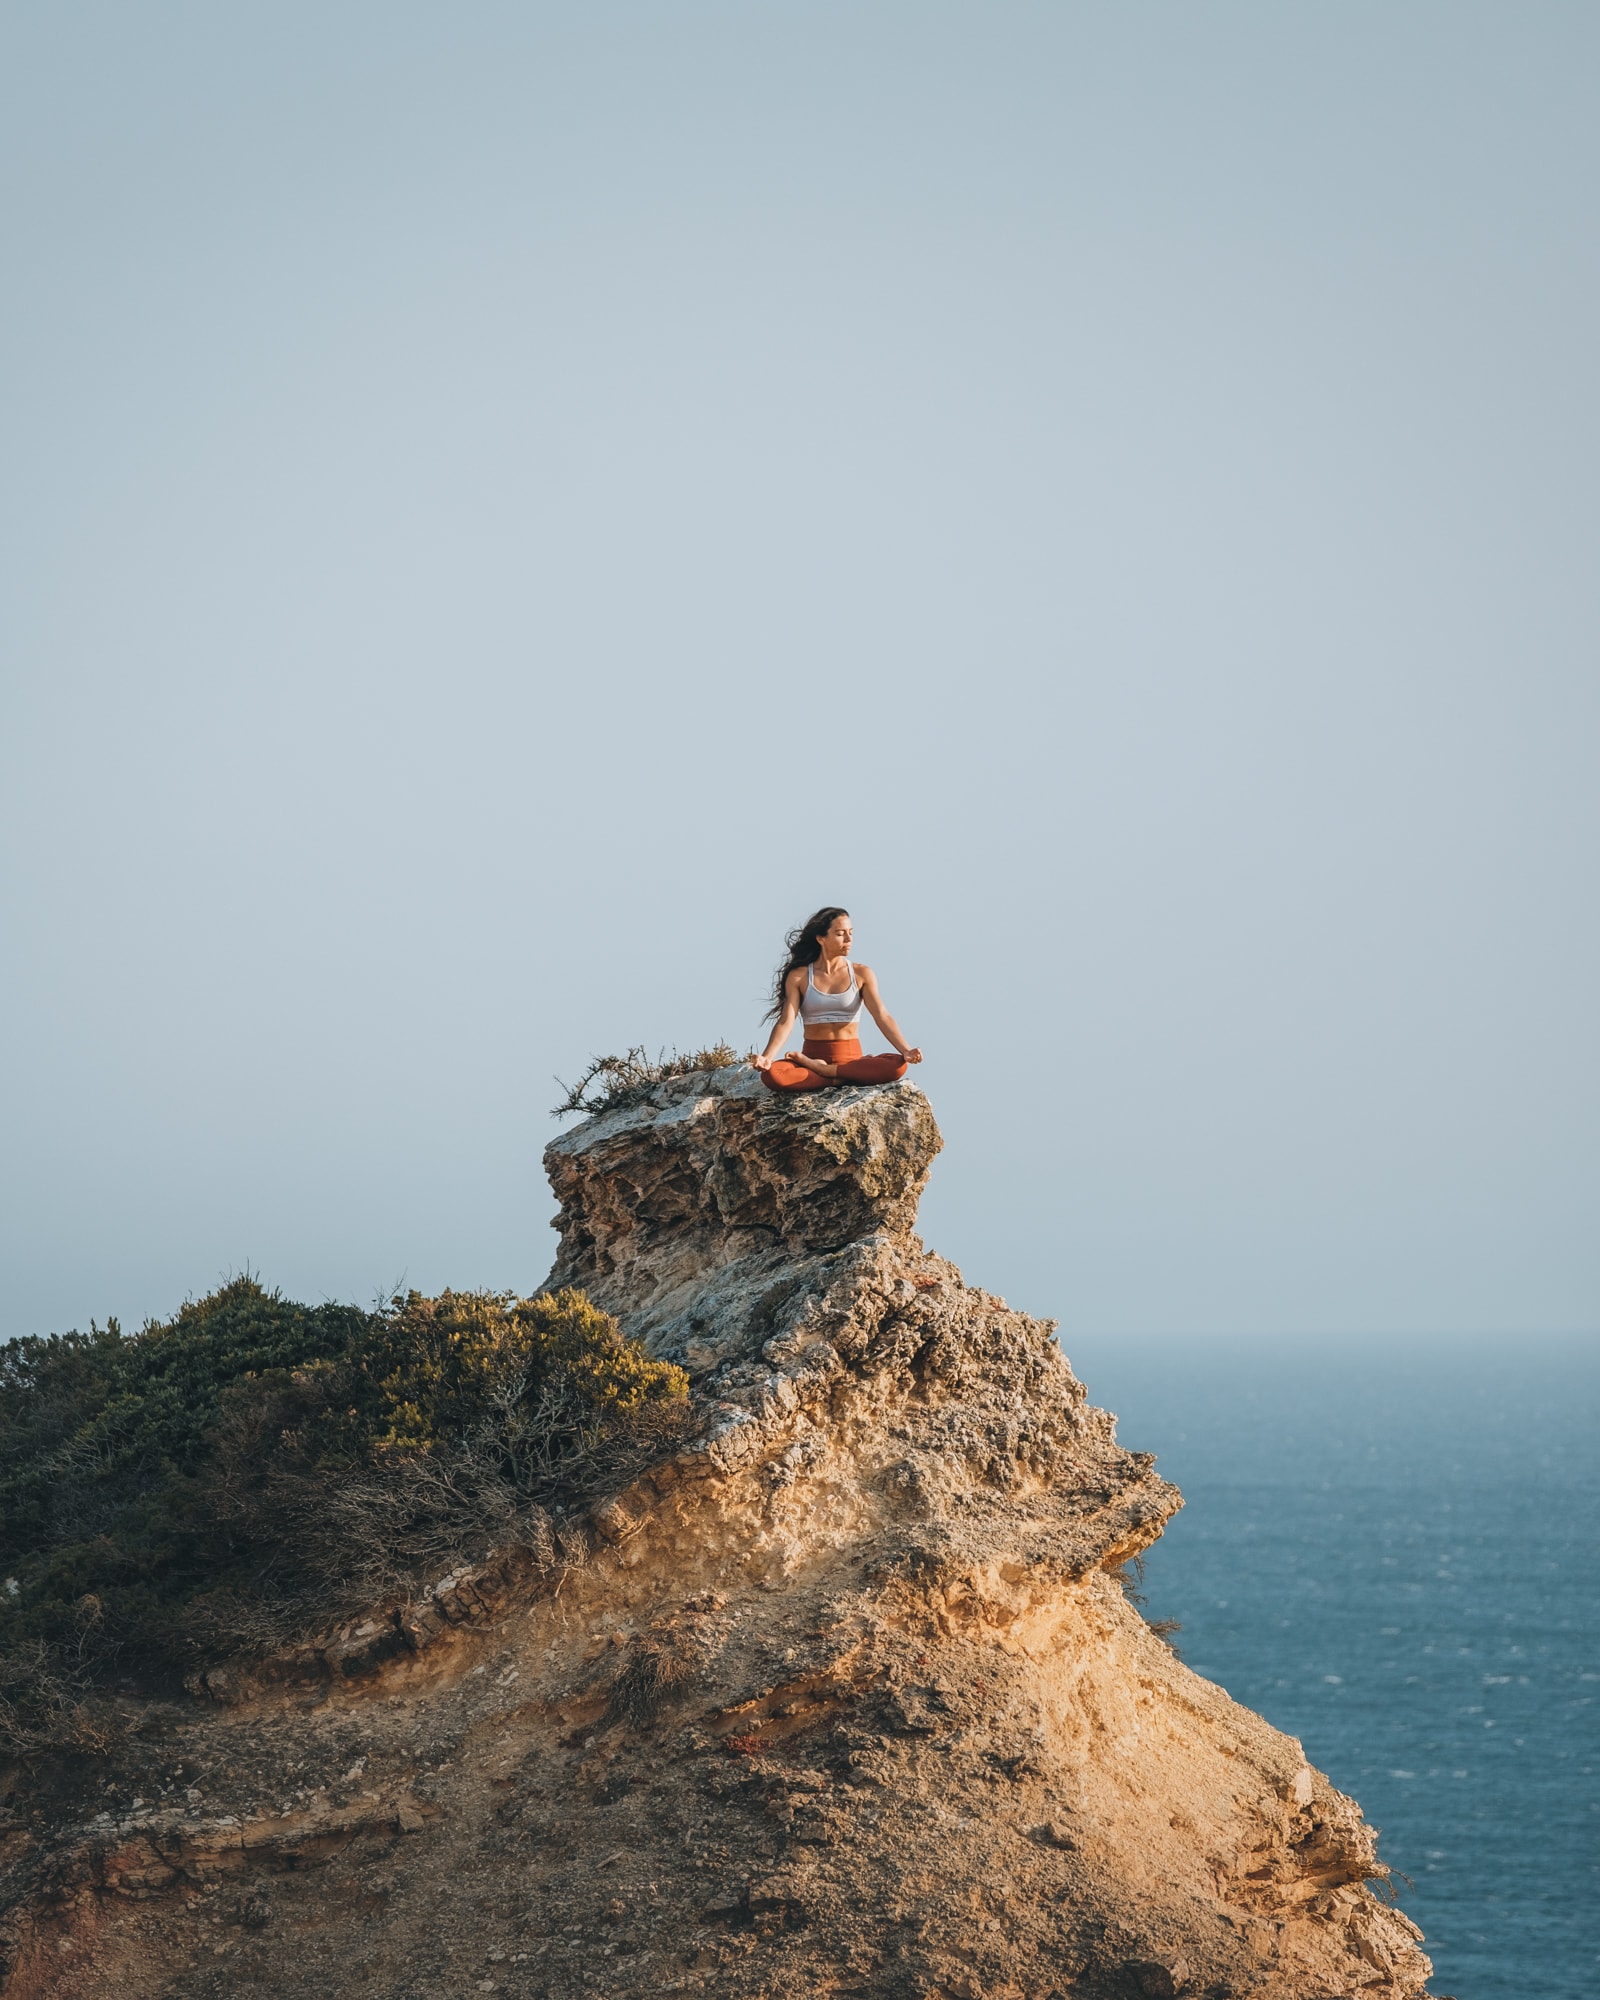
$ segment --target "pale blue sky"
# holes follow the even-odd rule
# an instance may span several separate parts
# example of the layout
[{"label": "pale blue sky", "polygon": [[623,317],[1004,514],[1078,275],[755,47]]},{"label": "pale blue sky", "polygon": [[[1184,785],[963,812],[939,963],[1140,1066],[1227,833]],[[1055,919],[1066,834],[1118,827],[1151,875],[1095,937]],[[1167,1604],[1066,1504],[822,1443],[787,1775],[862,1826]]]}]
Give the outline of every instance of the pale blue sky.
[{"label": "pale blue sky", "polygon": [[1600,946],[1596,946],[1600,13],[1588,5],[336,5],[148,4],[0,10],[4,255],[0,745],[5,1049],[0,1335],[163,1312],[246,1262],[299,1297],[369,1297],[391,1282],[532,1287],[548,1268],[547,1107],[592,1051],[754,1038],[780,934],[821,901],[843,901],[907,1031],[947,1139],[923,1219],[972,1279],[1079,1332],[1594,1329],[1600,1322]]}]

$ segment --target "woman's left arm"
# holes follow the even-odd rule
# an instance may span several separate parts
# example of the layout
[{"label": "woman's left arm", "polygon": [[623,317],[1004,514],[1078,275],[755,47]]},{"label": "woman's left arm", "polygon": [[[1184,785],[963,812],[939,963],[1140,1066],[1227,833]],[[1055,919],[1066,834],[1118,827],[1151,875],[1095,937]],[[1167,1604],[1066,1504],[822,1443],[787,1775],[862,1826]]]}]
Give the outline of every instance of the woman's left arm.
[{"label": "woman's left arm", "polygon": [[887,1011],[880,995],[875,975],[868,966],[857,964],[855,970],[864,1003],[874,1022],[898,1053],[909,1063],[920,1063],[923,1059],[921,1049],[909,1046],[896,1021]]}]

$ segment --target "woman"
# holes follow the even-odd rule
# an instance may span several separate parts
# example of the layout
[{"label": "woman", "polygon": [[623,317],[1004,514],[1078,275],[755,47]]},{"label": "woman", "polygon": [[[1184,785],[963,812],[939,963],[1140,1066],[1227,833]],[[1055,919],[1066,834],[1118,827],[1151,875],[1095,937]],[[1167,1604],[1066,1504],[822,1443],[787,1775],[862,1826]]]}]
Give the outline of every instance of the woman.
[{"label": "woman", "polygon": [[[922,1062],[921,1049],[908,1047],[895,1020],[884,1009],[872,969],[849,963],[852,929],[848,911],[832,906],[821,909],[788,937],[788,959],[777,975],[774,1002],[768,1013],[777,1020],[764,1052],[750,1059],[769,1087],[784,1091],[814,1090],[841,1083],[878,1083],[899,1080],[909,1064]],[[878,1027],[899,1053],[863,1058],[856,1025],[863,1002]],[[777,1056],[798,1018],[803,1023],[804,1039],[800,1055]]]}]

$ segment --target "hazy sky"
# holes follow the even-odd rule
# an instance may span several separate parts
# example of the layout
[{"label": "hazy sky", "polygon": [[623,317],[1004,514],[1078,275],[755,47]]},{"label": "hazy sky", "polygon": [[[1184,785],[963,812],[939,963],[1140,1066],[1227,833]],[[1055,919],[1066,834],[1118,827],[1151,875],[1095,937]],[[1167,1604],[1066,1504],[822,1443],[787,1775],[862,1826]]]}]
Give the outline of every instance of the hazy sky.
[{"label": "hazy sky", "polygon": [[75,4],[0,11],[5,313],[0,318],[0,826],[4,840],[2,1334],[161,1314],[245,1264],[299,1297],[370,1297],[393,1282],[533,1287],[547,1271],[552,1081],[621,1046],[753,1042],[781,933],[822,901],[848,903],[946,1132],[924,1231],[976,1281],[1079,1332],[1518,1330],[1600,1327],[1597,861],[1600,590],[1600,10],[1589,4],[670,4]]}]

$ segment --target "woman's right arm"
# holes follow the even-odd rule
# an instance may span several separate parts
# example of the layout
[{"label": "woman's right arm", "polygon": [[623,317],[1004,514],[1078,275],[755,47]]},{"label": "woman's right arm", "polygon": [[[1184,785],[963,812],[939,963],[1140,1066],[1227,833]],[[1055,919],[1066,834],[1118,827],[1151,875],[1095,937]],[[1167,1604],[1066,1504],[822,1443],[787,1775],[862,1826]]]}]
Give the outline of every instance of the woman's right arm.
[{"label": "woman's right arm", "polygon": [[792,970],[785,980],[784,1003],[764,1051],[759,1055],[751,1057],[752,1066],[759,1071],[767,1070],[790,1035],[798,1014],[806,976],[806,968]]}]

